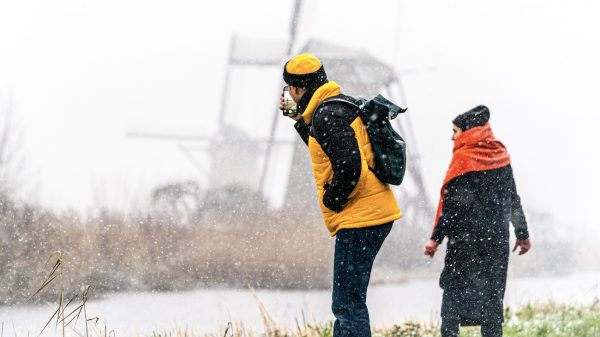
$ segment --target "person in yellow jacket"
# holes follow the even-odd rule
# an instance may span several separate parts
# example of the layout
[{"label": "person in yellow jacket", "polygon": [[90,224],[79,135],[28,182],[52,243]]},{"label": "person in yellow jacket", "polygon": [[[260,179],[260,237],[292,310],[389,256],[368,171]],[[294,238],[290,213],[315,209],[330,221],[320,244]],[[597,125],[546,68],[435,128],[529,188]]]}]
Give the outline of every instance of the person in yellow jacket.
[{"label": "person in yellow jacket", "polygon": [[330,98],[341,98],[359,103],[351,97],[341,94],[341,88],[337,83],[328,81],[324,67],[318,58],[309,54],[301,54],[287,61],[284,67],[283,78],[293,99],[297,104],[298,115],[292,118],[296,121],[295,128],[309,149],[320,206],[325,224],[331,235],[336,237],[335,247],[332,304],[332,311],[335,316],[334,337],[349,336],[371,336],[369,316],[366,301],[367,289],[374,260],[394,222],[402,216],[393,193],[388,185],[380,182],[372,171],[374,160],[368,134],[356,108],[349,104],[338,101],[326,102]]}]

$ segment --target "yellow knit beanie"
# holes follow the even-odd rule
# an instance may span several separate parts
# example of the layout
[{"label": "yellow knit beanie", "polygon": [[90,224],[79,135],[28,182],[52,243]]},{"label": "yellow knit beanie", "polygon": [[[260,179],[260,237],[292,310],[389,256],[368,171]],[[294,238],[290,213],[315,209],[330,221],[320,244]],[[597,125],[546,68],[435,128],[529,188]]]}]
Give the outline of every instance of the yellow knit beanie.
[{"label": "yellow knit beanie", "polygon": [[288,85],[304,88],[316,88],[327,82],[327,76],[320,60],[312,54],[304,53],[294,57],[287,62],[284,67],[283,78]]}]

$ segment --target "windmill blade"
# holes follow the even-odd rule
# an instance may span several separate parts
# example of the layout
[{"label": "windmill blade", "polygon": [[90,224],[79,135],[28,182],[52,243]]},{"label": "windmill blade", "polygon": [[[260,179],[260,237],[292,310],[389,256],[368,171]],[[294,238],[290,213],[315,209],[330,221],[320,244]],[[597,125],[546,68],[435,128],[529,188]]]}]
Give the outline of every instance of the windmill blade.
[{"label": "windmill blade", "polygon": [[292,17],[290,24],[290,36],[288,44],[287,53],[288,56],[293,53],[293,49],[295,45],[297,37],[298,27],[300,23],[300,17],[302,6],[302,0],[296,0],[293,8]]}]

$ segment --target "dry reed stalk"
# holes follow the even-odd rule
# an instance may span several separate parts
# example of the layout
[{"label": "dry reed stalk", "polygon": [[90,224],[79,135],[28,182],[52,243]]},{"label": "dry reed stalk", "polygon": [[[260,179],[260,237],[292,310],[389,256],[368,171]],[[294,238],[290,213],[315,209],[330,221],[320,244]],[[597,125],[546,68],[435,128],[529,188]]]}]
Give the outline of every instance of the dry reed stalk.
[{"label": "dry reed stalk", "polygon": [[[231,322],[228,322],[227,326],[224,333],[224,337],[234,337],[233,332],[233,326]],[[229,333],[230,335],[227,334]]]},{"label": "dry reed stalk", "polygon": [[265,306],[262,302],[258,297],[255,290],[250,287],[251,292],[253,296],[259,307],[259,309],[263,323],[263,328],[264,326],[266,336],[279,336],[279,329],[275,321],[271,317],[268,312]]},{"label": "dry reed stalk", "polygon": [[[66,331],[68,327],[80,337],[90,337],[89,323],[93,322],[97,331],[96,336],[115,337],[117,333],[113,330],[108,331],[105,321],[104,332],[97,327],[98,317],[88,318],[87,305],[91,286],[87,285],[73,295],[66,301],[65,291],[64,268],[64,257],[62,251],[58,251],[51,254],[46,263],[47,266],[54,256],[56,259],[49,273],[39,287],[29,299],[30,300],[39,295],[53,283],[56,279],[60,280],[60,288],[58,302],[58,306],[37,336],[40,337],[54,319],[56,322],[56,326],[61,326],[61,333],[62,337],[66,337]],[[78,321],[83,316],[83,324],[85,324],[85,333],[80,333],[76,328]]]},{"label": "dry reed stalk", "polygon": [[[39,287],[29,299],[30,300],[36,296],[44,291],[55,279],[60,277],[62,280],[62,267],[63,263],[62,254],[59,250],[50,255],[46,263],[47,266],[54,256],[57,256],[53,266],[50,272]],[[64,319],[64,314],[60,315],[63,310],[64,292],[63,284],[61,281],[60,299],[58,308],[55,310],[50,318],[46,323],[38,335],[40,337],[46,329],[52,320],[56,317],[56,324],[58,325],[60,322],[61,315]],[[62,336],[65,337],[64,321],[63,323]]]}]

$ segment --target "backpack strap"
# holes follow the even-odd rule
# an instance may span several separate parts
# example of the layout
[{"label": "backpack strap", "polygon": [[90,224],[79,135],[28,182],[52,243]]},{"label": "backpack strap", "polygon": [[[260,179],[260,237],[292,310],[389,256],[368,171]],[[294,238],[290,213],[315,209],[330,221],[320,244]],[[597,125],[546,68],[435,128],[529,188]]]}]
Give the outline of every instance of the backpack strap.
[{"label": "backpack strap", "polygon": [[319,106],[319,107],[324,104],[326,103],[333,102],[345,103],[350,105],[356,108],[357,109],[361,109],[361,107],[357,104],[347,99],[342,98],[338,97],[332,97],[334,98],[329,98],[324,100]]},{"label": "backpack strap", "polygon": [[[315,114],[313,114],[311,122],[311,128],[313,123],[314,117],[319,108],[325,104],[331,102],[344,103],[348,105],[350,105],[356,109],[360,110],[361,106],[347,99],[342,98],[338,97],[332,97],[334,98],[329,98],[324,100],[319,104],[315,110]],[[355,116],[358,117],[359,115]]]},{"label": "backpack strap", "polygon": [[[361,107],[353,102],[349,100],[343,98],[337,97],[333,97],[324,100],[319,104],[315,110],[315,112],[312,117],[310,126],[309,135],[314,136],[313,124],[316,113],[324,104],[332,102],[343,103],[349,105],[350,105],[356,109],[361,109]],[[360,117],[358,113],[356,117]]]}]

